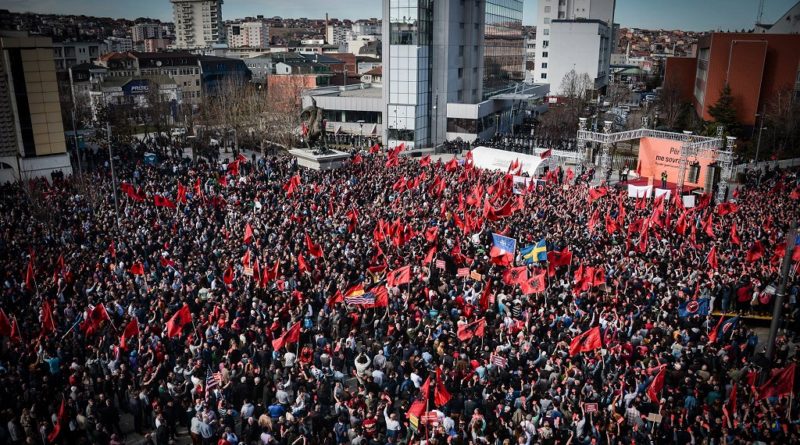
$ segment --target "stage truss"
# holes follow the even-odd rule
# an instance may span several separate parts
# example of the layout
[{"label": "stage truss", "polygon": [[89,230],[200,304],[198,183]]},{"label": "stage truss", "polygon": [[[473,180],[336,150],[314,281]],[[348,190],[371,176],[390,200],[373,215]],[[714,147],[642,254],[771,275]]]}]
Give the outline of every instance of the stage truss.
[{"label": "stage truss", "polygon": [[580,118],[577,136],[577,144],[578,150],[583,152],[584,163],[590,160],[589,142],[600,143],[602,150],[600,155],[599,174],[607,174],[611,166],[610,148],[612,144],[625,141],[636,140],[646,137],[674,140],[681,143],[681,154],[677,184],[677,192],[681,194],[690,158],[706,156],[710,153],[716,154],[716,162],[720,170],[720,180],[715,198],[717,202],[724,202],[732,178],[733,152],[736,138],[728,136],[726,144],[722,136],[722,127],[718,127],[718,135],[714,137],[707,137],[692,134],[688,132],[680,133],[669,132],[643,128],[620,132],[611,133],[612,121],[605,121],[602,133],[586,130],[587,118]]}]

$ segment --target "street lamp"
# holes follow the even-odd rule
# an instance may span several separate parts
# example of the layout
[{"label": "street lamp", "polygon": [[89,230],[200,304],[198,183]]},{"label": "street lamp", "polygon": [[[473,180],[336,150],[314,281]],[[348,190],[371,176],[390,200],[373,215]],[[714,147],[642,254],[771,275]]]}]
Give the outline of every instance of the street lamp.
[{"label": "street lamp", "polygon": [[765,129],[764,125],[764,121],[765,117],[763,113],[763,112],[760,114],[756,114],[756,117],[760,117],[760,126],[758,135],[756,152],[755,157],[756,168],[759,161],[759,154],[761,141],[761,137],[764,129]]},{"label": "street lamp", "polygon": [[357,123],[359,124],[360,130],[359,146],[363,146],[363,126],[365,122],[364,120],[358,120]]}]

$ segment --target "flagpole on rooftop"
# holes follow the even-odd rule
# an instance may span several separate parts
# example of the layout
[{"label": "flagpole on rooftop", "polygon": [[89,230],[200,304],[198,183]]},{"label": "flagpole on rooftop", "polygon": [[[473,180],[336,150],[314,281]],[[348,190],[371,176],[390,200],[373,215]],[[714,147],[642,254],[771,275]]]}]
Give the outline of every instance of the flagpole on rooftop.
[{"label": "flagpole on rooftop", "polygon": [[[782,307],[785,295],[786,286],[788,281],[789,271],[792,260],[792,256],[796,240],[797,232],[797,221],[793,221],[786,238],[786,247],[781,269],[780,280],[776,292],[774,305],[766,354],[767,362],[771,364],[774,357],[776,336],[782,314]],[[766,380],[769,370],[765,369],[761,376],[762,382]]]}]

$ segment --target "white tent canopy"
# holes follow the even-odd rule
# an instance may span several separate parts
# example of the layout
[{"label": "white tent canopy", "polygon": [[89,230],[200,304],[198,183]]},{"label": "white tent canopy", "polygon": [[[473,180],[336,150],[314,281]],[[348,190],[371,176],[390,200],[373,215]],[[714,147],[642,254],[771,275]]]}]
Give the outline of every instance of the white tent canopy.
[{"label": "white tent canopy", "polygon": [[479,146],[472,150],[474,165],[479,168],[491,170],[495,170],[508,171],[509,167],[515,160],[519,160],[522,166],[521,172],[527,172],[532,178],[543,159],[538,156],[519,153],[501,150],[483,146]]}]

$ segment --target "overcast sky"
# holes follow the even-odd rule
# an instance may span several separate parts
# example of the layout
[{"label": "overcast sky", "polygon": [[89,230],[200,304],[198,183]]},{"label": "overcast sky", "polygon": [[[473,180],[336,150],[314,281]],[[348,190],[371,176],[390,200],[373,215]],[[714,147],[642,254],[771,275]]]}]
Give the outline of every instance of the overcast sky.
[{"label": "overcast sky", "polygon": [[[757,15],[757,0],[617,0],[616,22],[625,27],[677,29],[702,31],[716,29],[748,29],[752,27]],[[268,16],[322,18],[327,11],[332,17],[356,19],[381,16],[381,0],[224,0],[223,15],[225,19],[259,15]],[[27,11],[45,13],[80,14],[107,17],[123,17],[131,19],[139,17],[149,17],[172,21],[170,0],[1,0],[0,7],[17,12]],[[794,4],[797,0],[767,0],[763,21],[770,23],[775,21]],[[537,0],[525,0],[524,24],[535,24]]]}]

